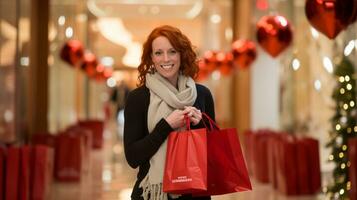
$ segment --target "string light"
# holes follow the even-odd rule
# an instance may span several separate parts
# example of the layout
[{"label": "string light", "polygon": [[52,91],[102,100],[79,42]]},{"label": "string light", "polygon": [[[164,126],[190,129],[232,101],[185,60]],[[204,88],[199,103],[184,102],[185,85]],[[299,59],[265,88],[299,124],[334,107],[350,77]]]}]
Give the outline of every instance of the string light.
[{"label": "string light", "polygon": [[347,145],[343,145],[342,148],[343,151],[346,151],[347,149]]},{"label": "string light", "polygon": [[339,193],[341,194],[339,195],[343,195],[345,191],[343,190],[345,189],[341,189]]},{"label": "string light", "polygon": [[334,198],[336,199],[340,199],[339,196],[340,196],[339,193],[335,193]]},{"label": "string light", "polygon": [[355,103],[355,102],[351,100],[350,103],[350,107],[354,107]]},{"label": "string light", "polygon": [[337,123],[336,128],[337,131],[341,129],[341,125],[339,123],[338,125]]},{"label": "string light", "polygon": [[346,111],[348,108],[348,104],[345,103],[343,106],[343,107]]},{"label": "string light", "polygon": [[300,61],[296,58],[294,58],[292,62],[292,66],[295,71],[297,71],[299,69],[300,65]]},{"label": "string light", "polygon": [[352,130],[349,126],[347,129],[347,133],[351,133],[352,131]]},{"label": "string light", "polygon": [[342,152],[340,152],[339,155],[340,158],[343,158],[344,157],[344,153]]},{"label": "string light", "polygon": [[341,88],[340,91],[341,94],[344,94],[345,92],[344,88]]},{"label": "string light", "polygon": [[346,165],[347,164],[343,163],[341,165],[341,169],[345,169]]},{"label": "string light", "polygon": [[357,126],[354,126],[354,132],[357,132]]},{"label": "string light", "polygon": [[350,167],[351,166],[351,162],[349,160],[347,163],[347,167]]},{"label": "string light", "polygon": [[345,79],[346,83],[347,82],[351,79],[350,78],[347,74],[344,79]]},{"label": "string light", "polygon": [[352,85],[350,83],[346,85],[347,90],[351,90],[352,89]]},{"label": "string light", "polygon": [[329,155],[329,159],[331,162],[334,158],[334,156],[333,155]]},{"label": "string light", "polygon": [[347,186],[347,190],[350,190],[351,188],[351,182],[349,180],[346,185]]},{"label": "string light", "polygon": [[340,75],[339,80],[342,84],[345,80],[346,79],[342,76],[341,77]]},{"label": "string light", "polygon": [[330,58],[326,56],[324,56],[323,59],[323,65],[326,71],[331,74],[333,73],[333,64]]}]

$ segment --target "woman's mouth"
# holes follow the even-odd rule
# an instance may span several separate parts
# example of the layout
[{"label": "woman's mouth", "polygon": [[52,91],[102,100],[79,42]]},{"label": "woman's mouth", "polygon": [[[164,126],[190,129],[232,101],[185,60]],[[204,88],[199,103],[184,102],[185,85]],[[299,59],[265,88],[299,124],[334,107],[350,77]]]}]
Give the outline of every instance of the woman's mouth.
[{"label": "woman's mouth", "polygon": [[173,67],[175,65],[173,64],[163,64],[165,65],[160,65],[161,67],[165,69],[169,69]]}]

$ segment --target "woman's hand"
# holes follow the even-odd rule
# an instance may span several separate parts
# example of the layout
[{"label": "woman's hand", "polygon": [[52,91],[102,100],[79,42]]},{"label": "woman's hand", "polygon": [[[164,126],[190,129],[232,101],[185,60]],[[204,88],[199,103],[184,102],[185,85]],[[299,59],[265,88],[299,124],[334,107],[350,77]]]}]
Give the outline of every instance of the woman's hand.
[{"label": "woman's hand", "polygon": [[193,125],[197,125],[201,120],[202,119],[202,115],[201,111],[196,108],[192,106],[185,106],[184,112],[185,112],[189,113],[187,114],[189,118]]},{"label": "woman's hand", "polygon": [[167,116],[165,120],[167,121],[170,126],[174,129],[176,129],[183,126],[185,124],[184,119],[185,115],[187,115],[189,111],[185,109],[186,110],[181,110],[175,109],[171,114]]}]

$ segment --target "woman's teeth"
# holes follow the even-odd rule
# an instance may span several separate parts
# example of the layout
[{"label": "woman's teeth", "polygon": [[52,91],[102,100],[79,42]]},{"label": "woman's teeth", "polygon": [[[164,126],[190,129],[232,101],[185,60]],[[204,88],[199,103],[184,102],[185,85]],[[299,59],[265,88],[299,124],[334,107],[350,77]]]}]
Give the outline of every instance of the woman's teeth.
[{"label": "woman's teeth", "polygon": [[171,65],[161,65],[161,67],[165,69],[169,69],[173,67],[173,64],[169,64]]}]

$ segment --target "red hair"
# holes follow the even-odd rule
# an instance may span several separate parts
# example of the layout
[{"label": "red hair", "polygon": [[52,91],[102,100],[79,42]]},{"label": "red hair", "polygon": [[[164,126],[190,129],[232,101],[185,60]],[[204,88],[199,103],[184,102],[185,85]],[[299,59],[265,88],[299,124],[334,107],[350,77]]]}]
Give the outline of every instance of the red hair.
[{"label": "red hair", "polygon": [[140,64],[138,68],[139,73],[138,80],[139,81],[138,86],[144,85],[146,80],[146,74],[151,72],[150,68],[155,64],[152,61],[152,44],[153,40],[160,36],[166,37],[169,41],[175,50],[180,53],[180,58],[181,62],[180,71],[185,75],[194,78],[196,77],[199,69],[197,62],[197,55],[193,49],[193,47],[188,37],[183,34],[179,29],[168,25],[164,25],[156,28],[150,33],[146,41],[143,45],[143,50]]}]

